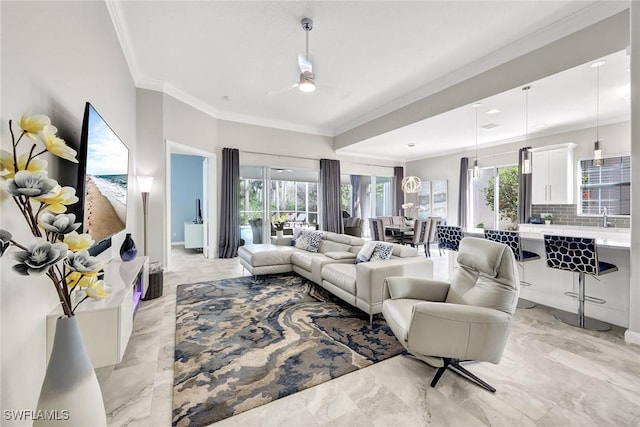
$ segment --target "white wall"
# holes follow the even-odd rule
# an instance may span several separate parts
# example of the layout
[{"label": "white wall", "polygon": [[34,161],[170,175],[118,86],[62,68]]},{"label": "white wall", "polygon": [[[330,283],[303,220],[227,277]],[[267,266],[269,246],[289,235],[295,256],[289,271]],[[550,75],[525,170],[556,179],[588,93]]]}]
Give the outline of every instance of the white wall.
[{"label": "white wall", "polygon": [[[90,101],[129,147],[131,156],[130,162],[134,165],[136,143],[135,90],[104,2],[46,2],[1,2],[1,25],[2,87],[0,131],[3,149],[11,150],[7,123],[9,119],[17,120],[24,111],[49,115],[60,134],[71,146],[78,148],[84,104]],[[11,271],[12,259],[5,255],[0,265],[2,275],[0,321],[2,341],[1,370],[2,410],[34,409],[45,370],[45,316],[58,304],[54,289],[47,279],[24,278]],[[1,201],[2,227],[11,230],[17,240],[24,241],[30,237],[13,203],[4,192]],[[75,177],[76,167],[67,162],[51,158],[49,172],[51,177],[68,180]],[[134,220],[139,207],[130,196],[127,224],[133,224],[128,231],[137,234]],[[3,426],[19,424],[3,420]],[[114,241],[114,246],[119,245],[123,235]]]},{"label": "white wall", "polygon": [[[518,149],[526,145],[533,148],[572,142],[577,144],[574,152],[576,160],[592,156],[595,137],[595,127],[581,130],[536,138],[531,136],[527,141],[522,141],[478,149],[478,163],[480,167],[511,165],[518,163]],[[448,221],[452,224],[459,224],[457,219],[460,158],[465,156],[470,158],[470,165],[475,155],[475,149],[450,155],[414,161],[406,164],[406,175],[415,175],[425,180],[439,180],[446,179],[448,184]],[[603,146],[605,156],[614,155],[630,154],[631,149],[630,136],[630,121],[598,127],[600,138],[604,141]],[[408,195],[407,200],[416,203],[415,196]]]},{"label": "white wall", "polygon": [[[640,183],[640,3],[631,1],[631,116],[632,126],[631,131],[632,141],[631,145],[632,155],[632,183]],[[631,261],[630,286],[630,310],[629,328],[625,336],[626,341],[640,345],[640,263]],[[631,250],[632,258],[637,260],[640,253],[640,227],[636,226],[640,223],[640,191],[636,190],[632,192],[632,209]]]}]

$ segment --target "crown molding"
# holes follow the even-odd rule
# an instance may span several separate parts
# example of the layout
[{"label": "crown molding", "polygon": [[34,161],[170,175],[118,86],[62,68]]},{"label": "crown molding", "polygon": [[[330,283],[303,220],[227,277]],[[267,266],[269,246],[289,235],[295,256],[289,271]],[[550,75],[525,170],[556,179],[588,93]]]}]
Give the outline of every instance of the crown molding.
[{"label": "crown molding", "polygon": [[125,15],[122,6],[121,1],[115,0],[105,0],[105,3],[122,50],[129,68],[130,73],[137,87],[141,77],[140,70],[138,66],[130,35],[128,29]]}]

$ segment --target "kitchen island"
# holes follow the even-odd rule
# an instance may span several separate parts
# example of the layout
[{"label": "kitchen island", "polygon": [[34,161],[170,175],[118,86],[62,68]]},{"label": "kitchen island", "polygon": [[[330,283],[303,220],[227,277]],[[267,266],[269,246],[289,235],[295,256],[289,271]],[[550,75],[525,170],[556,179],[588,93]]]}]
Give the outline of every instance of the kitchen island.
[{"label": "kitchen island", "polygon": [[545,234],[595,238],[599,260],[617,265],[618,271],[597,277],[586,276],[586,295],[604,300],[602,304],[586,301],[585,306],[586,316],[624,327],[628,327],[629,317],[630,255],[630,228],[585,227],[564,225],[546,225],[520,224],[518,228],[520,232],[523,249],[540,254],[540,259],[523,263],[523,268],[520,269],[521,279],[532,284],[521,288],[520,298],[573,313],[577,313],[577,299],[566,295],[565,292],[578,292],[578,274],[547,267],[543,240]]}]

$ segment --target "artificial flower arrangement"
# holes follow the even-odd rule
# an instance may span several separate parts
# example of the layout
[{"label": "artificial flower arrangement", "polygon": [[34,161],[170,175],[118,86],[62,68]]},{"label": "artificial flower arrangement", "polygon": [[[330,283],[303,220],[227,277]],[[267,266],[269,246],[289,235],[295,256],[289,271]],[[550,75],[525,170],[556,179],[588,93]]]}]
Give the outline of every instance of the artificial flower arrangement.
[{"label": "artificial flower arrangement", "polygon": [[410,213],[411,212],[411,208],[415,205],[411,202],[409,202],[402,205],[402,209],[405,211],[405,215],[404,218],[409,221],[413,220],[413,218]]},{"label": "artificial flower arrangement", "polygon": [[[47,152],[77,164],[76,152],[57,136],[57,130],[46,115],[30,115],[26,112],[17,123],[21,132],[16,139],[11,119],[8,124],[12,142],[12,152],[0,149],[0,175],[4,181],[5,188],[11,196],[34,236],[34,240],[26,246],[16,242],[9,231],[0,228],[0,257],[11,246],[18,248],[12,253],[17,262],[12,269],[19,274],[26,276],[47,276],[52,281],[65,316],[72,317],[79,304],[89,299],[104,299],[109,297],[109,287],[98,277],[102,267],[101,261],[89,254],[88,250],[94,242],[88,233],[80,234],[76,231],[81,225],[73,213],[66,213],[67,206],[78,202],[74,187],[61,187],[56,180],[49,178],[46,169],[49,163],[40,156]],[[17,147],[23,141],[32,141],[30,149],[18,155]],[[78,289],[81,297],[71,298]]]}]

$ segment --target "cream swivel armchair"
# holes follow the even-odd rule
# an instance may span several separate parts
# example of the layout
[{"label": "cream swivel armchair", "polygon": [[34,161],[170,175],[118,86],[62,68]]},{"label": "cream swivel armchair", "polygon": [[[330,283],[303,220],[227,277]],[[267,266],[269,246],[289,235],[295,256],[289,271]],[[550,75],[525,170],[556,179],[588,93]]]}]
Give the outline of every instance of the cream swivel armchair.
[{"label": "cream swivel armchair", "polygon": [[507,245],[479,238],[467,237],[460,242],[458,257],[459,268],[450,283],[442,281],[413,277],[388,277],[386,281],[390,298],[384,301],[382,312],[393,333],[411,354],[438,369],[431,383],[433,388],[445,371],[450,369],[494,393],[494,388],[461,366],[460,361],[485,361],[497,364],[501,359],[508,337],[511,319],[516,307],[519,291],[519,279],[516,261],[512,251]]}]

